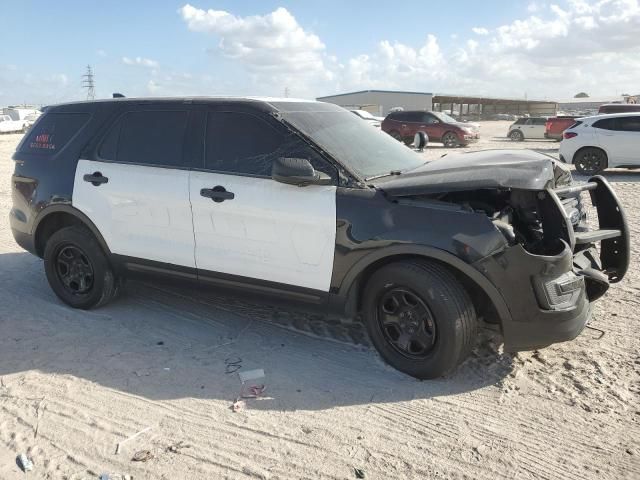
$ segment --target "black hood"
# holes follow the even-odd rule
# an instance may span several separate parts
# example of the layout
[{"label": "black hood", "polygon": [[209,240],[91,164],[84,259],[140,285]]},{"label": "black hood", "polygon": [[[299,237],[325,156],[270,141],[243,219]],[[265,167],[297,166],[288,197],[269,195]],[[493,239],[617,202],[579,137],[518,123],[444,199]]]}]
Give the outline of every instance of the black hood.
[{"label": "black hood", "polygon": [[487,150],[483,151],[447,155],[400,175],[381,177],[370,182],[376,187],[393,196],[410,196],[489,188],[510,188],[528,190],[542,190],[570,180],[570,171],[549,156],[529,150]]}]

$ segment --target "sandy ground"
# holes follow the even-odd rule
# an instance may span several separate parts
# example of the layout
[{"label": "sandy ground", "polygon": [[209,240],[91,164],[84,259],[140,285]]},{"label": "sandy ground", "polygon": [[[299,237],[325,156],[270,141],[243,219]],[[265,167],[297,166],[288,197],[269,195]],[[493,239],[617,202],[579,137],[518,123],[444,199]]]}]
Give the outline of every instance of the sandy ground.
[{"label": "sandy ground", "polygon": [[[592,325],[607,332],[600,340],[596,331],[586,330],[577,340],[532,353],[502,354],[499,336],[485,327],[473,356],[448,378],[419,383],[384,365],[367,341],[360,325],[286,309],[255,299],[188,290],[171,291],[159,284],[130,282],[124,296],[104,308],[89,312],[76,311],[62,305],[48,287],[40,260],[20,250],[9,232],[11,156],[20,135],[0,135],[0,296],[0,479],[23,478],[14,458],[25,451],[36,464],[28,478],[96,479],[103,472],[133,475],[137,479],[191,479],[246,478],[283,479],[356,478],[355,468],[362,469],[368,479],[640,479],[640,314],[640,272],[634,265],[622,284],[614,286],[596,308]],[[243,370],[262,368],[266,371],[266,397],[248,401],[243,411],[235,413],[229,408],[240,387],[237,374],[225,374],[225,361],[240,361]],[[608,173],[627,209],[633,233],[632,252],[637,259],[640,217],[639,175],[620,171]],[[470,149],[512,147],[556,153],[558,144],[550,141],[512,143],[502,138],[509,122],[484,122],[481,141]],[[155,457],[146,463],[131,462],[133,453],[142,449],[149,449]],[[124,445],[120,454],[115,454],[116,443],[149,426],[154,428]],[[447,151],[435,145],[424,154],[432,159]],[[186,445],[175,453],[166,449],[178,441]]]}]

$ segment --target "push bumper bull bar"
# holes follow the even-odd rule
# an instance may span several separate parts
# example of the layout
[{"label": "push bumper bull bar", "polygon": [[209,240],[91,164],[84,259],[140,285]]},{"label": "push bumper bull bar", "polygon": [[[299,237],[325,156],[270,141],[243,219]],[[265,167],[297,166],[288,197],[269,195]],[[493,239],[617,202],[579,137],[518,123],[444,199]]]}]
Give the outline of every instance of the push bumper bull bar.
[{"label": "push bumper bull bar", "polygon": [[[557,239],[559,248],[554,255],[536,255],[527,251],[520,245],[515,245],[492,257],[482,259],[474,265],[500,290],[511,315],[502,321],[505,350],[514,351],[537,349],[559,342],[571,340],[581,333],[591,316],[591,303],[606,292],[610,283],[620,282],[629,267],[630,251],[629,229],[622,206],[606,179],[600,176],[593,176],[586,184],[565,186],[540,192],[541,215],[545,234]],[[598,214],[598,230],[575,229],[559,198],[588,190]],[[600,247],[599,252],[595,245],[599,241]]]}]

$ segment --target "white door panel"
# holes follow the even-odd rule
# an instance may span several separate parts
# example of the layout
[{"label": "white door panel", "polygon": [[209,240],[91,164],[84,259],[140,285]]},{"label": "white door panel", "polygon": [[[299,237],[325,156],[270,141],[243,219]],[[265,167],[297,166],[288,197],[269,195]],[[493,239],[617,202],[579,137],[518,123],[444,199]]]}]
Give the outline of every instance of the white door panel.
[{"label": "white door panel", "polygon": [[[236,275],[314,289],[328,291],[332,274],[335,243],[336,221],[335,186],[313,186],[299,187],[285,184],[269,179],[200,172],[192,172],[190,186],[196,246],[196,264],[199,269]],[[200,195],[200,190],[213,188],[220,185],[234,194],[236,198],[218,203]]]},{"label": "white door panel", "polygon": [[[195,268],[192,217],[189,199],[189,172],[184,170],[85,160],[80,160],[76,170],[72,204],[89,217],[103,236],[112,253],[183,266]],[[99,172],[109,181],[97,186],[83,180],[84,175]]]}]

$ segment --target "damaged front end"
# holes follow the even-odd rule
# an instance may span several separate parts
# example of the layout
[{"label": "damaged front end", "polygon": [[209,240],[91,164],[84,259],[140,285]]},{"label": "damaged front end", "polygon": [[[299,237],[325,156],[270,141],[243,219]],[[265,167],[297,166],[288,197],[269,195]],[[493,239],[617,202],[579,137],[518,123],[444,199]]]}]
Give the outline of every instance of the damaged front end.
[{"label": "damaged front end", "polygon": [[[511,322],[503,322],[505,346],[509,350],[524,350],[538,348],[557,342],[573,339],[582,331],[589,318],[590,304],[604,294],[612,283],[620,281],[626,272],[629,262],[629,234],[622,207],[607,181],[599,175],[580,185],[568,183],[538,191],[512,189],[470,192],[458,192],[447,195],[447,200],[457,203],[461,201],[476,211],[481,208],[507,240],[508,247],[494,255],[481,259],[474,264],[503,294],[511,313]],[[589,229],[585,209],[581,196],[588,191],[598,215],[598,230]]]},{"label": "damaged front end", "polygon": [[[612,283],[620,281],[626,273],[629,263],[629,232],[623,209],[606,179],[600,176],[593,177],[587,183],[573,184],[568,168],[547,159],[551,175],[542,183],[539,177],[527,185],[523,178],[514,188],[504,184],[491,184],[488,188],[460,189],[448,184],[449,191],[434,192],[433,184],[429,185],[421,197],[456,204],[476,214],[483,212],[505,239],[505,247],[472,263],[501,293],[510,312],[510,319],[501,319],[506,350],[513,351],[534,349],[575,338],[583,329],[590,317],[590,304],[604,294]],[[597,212],[597,230],[588,226],[584,197],[588,192]]]}]

